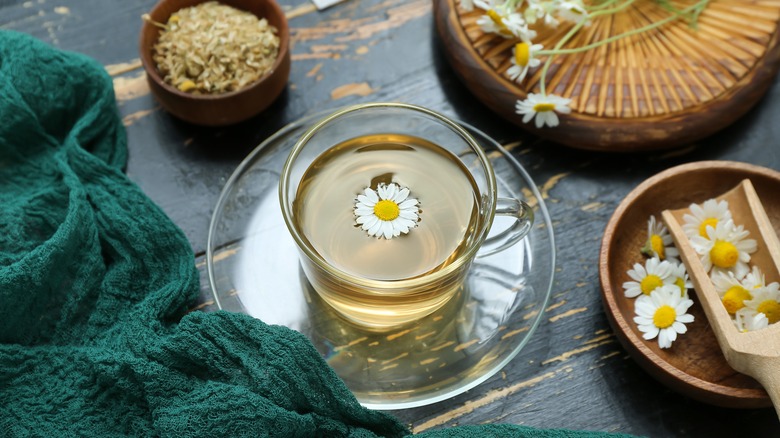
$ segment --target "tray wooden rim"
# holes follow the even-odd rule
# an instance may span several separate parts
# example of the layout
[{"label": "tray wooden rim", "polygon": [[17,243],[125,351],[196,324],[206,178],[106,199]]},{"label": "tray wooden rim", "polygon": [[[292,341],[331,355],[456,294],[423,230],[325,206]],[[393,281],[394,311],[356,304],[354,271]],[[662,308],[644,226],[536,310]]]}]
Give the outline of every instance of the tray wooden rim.
[{"label": "tray wooden rim", "polygon": [[780,65],[780,21],[776,22],[774,31],[764,53],[747,72],[730,87],[709,101],[666,114],[626,118],[596,116],[573,111],[568,115],[560,115],[561,125],[555,128],[537,128],[531,124],[522,124],[522,117],[514,113],[514,101],[525,97],[525,92],[516,87],[513,82],[497,72],[481,57],[472,44],[462,25],[455,0],[434,0],[434,20],[446,57],[460,79],[475,96],[495,113],[518,126],[539,136],[579,149],[615,152],[634,152],[671,149],[684,146],[707,137],[736,121],[758,103],[771,85]]}]

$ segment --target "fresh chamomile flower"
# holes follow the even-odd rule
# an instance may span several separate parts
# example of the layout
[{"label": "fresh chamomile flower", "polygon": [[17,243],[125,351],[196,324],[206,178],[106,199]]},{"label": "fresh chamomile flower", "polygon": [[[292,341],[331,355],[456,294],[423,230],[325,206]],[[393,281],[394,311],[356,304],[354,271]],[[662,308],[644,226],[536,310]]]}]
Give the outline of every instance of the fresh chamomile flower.
[{"label": "fresh chamomile flower", "polygon": [[625,297],[632,298],[642,295],[649,295],[658,288],[670,284],[674,281],[671,277],[672,271],[672,265],[666,261],[661,261],[657,258],[651,258],[646,261],[644,266],[639,263],[634,264],[633,269],[627,271],[628,276],[635,281],[623,282]]},{"label": "fresh chamomile flower", "polygon": [[753,314],[761,313],[765,315],[770,325],[780,321],[780,285],[777,283],[772,283],[764,287],[752,290],[751,292],[753,299],[745,301],[745,307],[743,310],[745,315],[749,316]]},{"label": "fresh chamomile flower", "polygon": [[694,316],[685,312],[694,304],[692,300],[681,297],[678,288],[674,285],[665,285],[647,295],[640,296],[635,302],[635,314],[634,321],[642,333],[645,340],[651,340],[658,336],[659,348],[669,348],[676,339],[678,334],[684,334],[687,330],[686,323],[694,322]]},{"label": "fresh chamomile flower", "polygon": [[681,263],[675,263],[669,262],[671,267],[669,276],[672,284],[676,285],[679,288],[681,297],[689,299],[688,290],[693,288],[693,285],[689,278],[685,265]]},{"label": "fresh chamomile flower", "polygon": [[689,205],[690,214],[686,213],[683,217],[683,223],[682,228],[687,237],[690,239],[697,235],[707,239],[707,227],[711,227],[715,228],[718,224],[732,219],[731,213],[728,206],[728,202],[724,200],[719,202],[714,199],[709,199],[701,205],[693,204]]},{"label": "fresh chamomile flower", "polygon": [[731,219],[724,222],[719,222],[715,227],[707,226],[707,238],[698,235],[691,238],[691,245],[700,256],[705,271],[732,271],[738,279],[745,276],[749,270],[747,263],[751,260],[750,254],[757,250],[757,242],[753,239],[747,239],[749,232],[745,230],[743,226],[735,226]]},{"label": "fresh chamomile flower", "polygon": [[648,223],[648,237],[644,246],[641,250],[642,253],[650,257],[657,257],[661,260],[668,260],[675,263],[680,262],[677,258],[679,254],[678,250],[674,247],[673,240],[666,227],[660,221],[656,221],[655,216],[650,216]]},{"label": "fresh chamomile flower", "polygon": [[418,217],[418,200],[410,197],[410,189],[401,187],[394,183],[388,184],[380,183],[375,191],[369,187],[365,189],[363,194],[357,196],[355,206],[356,223],[371,236],[382,237],[388,240],[398,236],[402,233],[406,234],[417,225]]},{"label": "fresh chamomile flower", "polygon": [[519,38],[525,41],[528,41],[536,37],[536,32],[528,28],[528,26],[523,16],[505,5],[493,5],[480,0],[473,0],[474,5],[485,11],[485,15],[480,17],[477,22],[483,32],[488,33],[494,33],[502,36],[505,38]]},{"label": "fresh chamomile flower", "polygon": [[582,0],[566,0],[568,1],[563,1],[558,4],[558,14],[562,19],[576,23],[585,22],[583,24],[587,26],[591,24],[589,14],[585,8]]},{"label": "fresh chamomile flower", "polygon": [[748,290],[767,286],[764,274],[760,270],[758,266],[753,266],[751,272],[747,273],[743,279],[742,278],[742,283],[747,290]]},{"label": "fresh chamomile flower", "polygon": [[556,112],[564,114],[568,114],[572,111],[569,106],[571,99],[561,97],[554,95],[548,95],[529,93],[525,100],[518,100],[516,104],[516,112],[524,116],[522,120],[525,124],[535,117],[535,127],[540,128],[546,125],[552,127],[558,126],[559,120]]},{"label": "fresh chamomile flower", "polygon": [[732,272],[728,272],[720,271],[713,274],[711,278],[714,287],[728,313],[735,316],[739,310],[745,307],[745,301],[753,298],[749,289],[745,286],[744,282],[739,280]]},{"label": "fresh chamomile flower", "polygon": [[534,68],[539,66],[541,62],[539,59],[535,58],[535,54],[544,47],[540,44],[532,44],[528,42],[522,41],[517,43],[513,49],[513,55],[511,59],[512,66],[507,71],[507,73],[511,79],[519,83],[525,78],[530,68]]},{"label": "fresh chamomile flower", "polygon": [[756,312],[755,310],[748,308],[743,308],[736,313],[734,322],[739,332],[744,332],[753,331],[768,327],[769,322],[765,314]]},{"label": "fresh chamomile flower", "polygon": [[526,3],[526,7],[523,13],[526,22],[530,25],[534,25],[538,21],[542,19],[545,26],[550,28],[554,28],[558,26],[559,22],[554,15],[557,11],[557,9],[554,1],[527,0]]}]

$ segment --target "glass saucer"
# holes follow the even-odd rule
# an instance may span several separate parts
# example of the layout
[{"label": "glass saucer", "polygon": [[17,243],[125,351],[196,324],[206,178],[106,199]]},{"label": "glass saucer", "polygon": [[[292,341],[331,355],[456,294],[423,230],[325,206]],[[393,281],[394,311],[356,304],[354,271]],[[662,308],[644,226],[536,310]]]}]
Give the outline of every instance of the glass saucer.
[{"label": "glass saucer", "polygon": [[[416,407],[447,399],[476,386],[497,372],[516,356],[531,337],[540,321],[551,290],[555,260],[555,252],[551,220],[536,186],[522,167],[505,149],[477,129],[461,123],[485,149],[493,164],[499,189],[498,196],[523,199],[535,208],[536,222],[529,235],[517,244],[497,254],[476,258],[470,267],[465,289],[436,312],[412,324],[391,331],[373,332],[353,325],[335,314],[310,287],[299,266],[297,248],[284,223],[278,198],[278,186],[281,168],[296,141],[310,126],[329,113],[313,115],[286,126],[261,144],[238,166],[221,193],[210,224],[207,252],[208,275],[219,309],[249,314],[269,324],[285,325],[304,334],[364,406],[384,410]],[[491,234],[498,234],[513,223],[509,218],[496,217]]]}]

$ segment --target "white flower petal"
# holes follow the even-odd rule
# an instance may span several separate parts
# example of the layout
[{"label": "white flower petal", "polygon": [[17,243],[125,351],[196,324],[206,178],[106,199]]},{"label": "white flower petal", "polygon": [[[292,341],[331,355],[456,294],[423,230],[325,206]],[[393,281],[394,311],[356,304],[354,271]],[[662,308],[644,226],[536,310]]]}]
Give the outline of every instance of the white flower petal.
[{"label": "white flower petal", "polygon": [[373,207],[376,203],[375,201],[371,200],[368,196],[364,195],[357,195],[357,200],[362,204],[368,207]]},{"label": "white flower petal", "polygon": [[366,188],[364,191],[365,195],[371,202],[376,203],[380,200],[376,192],[370,188]]},{"label": "white flower petal", "polygon": [[408,199],[399,204],[399,208],[402,210],[407,210],[411,209],[418,204],[418,203],[417,199]]},{"label": "white flower petal", "polygon": [[410,192],[411,191],[407,188],[403,188],[397,192],[393,199],[393,201],[397,203],[398,204],[402,203],[408,196]]}]

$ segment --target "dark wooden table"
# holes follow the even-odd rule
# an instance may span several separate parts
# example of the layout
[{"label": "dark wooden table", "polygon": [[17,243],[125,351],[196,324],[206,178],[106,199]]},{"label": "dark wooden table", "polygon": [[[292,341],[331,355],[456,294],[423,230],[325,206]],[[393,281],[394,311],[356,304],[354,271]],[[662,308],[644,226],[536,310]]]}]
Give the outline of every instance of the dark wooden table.
[{"label": "dark wooden table", "polygon": [[623,432],[649,436],[780,436],[780,425],[773,409],[738,410],[719,408],[694,401],[669,390],[642,371],[615,339],[602,307],[598,274],[599,247],[606,223],[623,197],[644,179],[664,169],[685,162],[714,159],[744,161],[780,170],[780,78],[762,101],[741,120],[712,137],[675,151],[637,155],[616,155],[572,150],[534,137],[496,117],[465,90],[448,65],[435,32],[430,0],[350,0],[321,12],[304,0],[281,0],[289,16],[292,38],[292,72],[287,90],[269,110],[247,122],[229,128],[207,129],[180,122],[162,110],[149,93],[138,58],[137,43],[142,14],[151,8],[155,0],[0,0],[0,28],[27,32],[59,48],[80,52],[98,59],[113,77],[119,106],[128,133],[130,157],[127,174],[184,230],[190,241],[203,276],[202,296],[197,308],[214,309],[205,271],[205,251],[210,218],[222,186],[242,159],[268,135],[304,115],[352,103],[372,101],[399,101],[422,105],[470,123],[509,147],[539,186],[552,216],[558,253],[555,282],[543,324],[520,354],[502,371],[474,389],[446,401],[393,413],[416,432],[446,426],[488,423],[512,423],[544,428],[565,428]]}]

